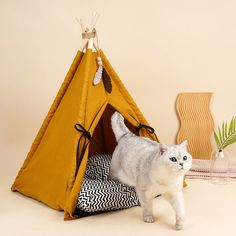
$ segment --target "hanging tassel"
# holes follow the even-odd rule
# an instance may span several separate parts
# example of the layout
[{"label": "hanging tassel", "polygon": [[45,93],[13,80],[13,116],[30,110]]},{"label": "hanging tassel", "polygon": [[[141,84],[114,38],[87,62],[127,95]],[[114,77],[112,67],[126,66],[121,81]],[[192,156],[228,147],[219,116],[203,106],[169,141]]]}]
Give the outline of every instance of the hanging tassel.
[{"label": "hanging tassel", "polygon": [[101,57],[97,57],[97,62],[99,67],[98,68],[95,74],[93,81],[93,85],[95,85],[99,84],[102,78],[103,66],[102,59]]}]

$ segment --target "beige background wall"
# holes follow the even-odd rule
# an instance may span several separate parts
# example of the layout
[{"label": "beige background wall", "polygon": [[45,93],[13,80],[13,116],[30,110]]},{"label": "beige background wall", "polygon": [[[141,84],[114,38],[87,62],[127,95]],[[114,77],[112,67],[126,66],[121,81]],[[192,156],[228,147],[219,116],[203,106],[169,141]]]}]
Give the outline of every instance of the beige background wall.
[{"label": "beige background wall", "polygon": [[[0,7],[0,118],[0,145],[5,147],[6,153],[12,149],[21,149],[20,155],[14,158],[23,160],[43,119],[47,112],[81,42],[80,28],[75,20],[75,16],[82,17],[88,24],[93,11],[99,11],[101,15],[97,27],[101,46],[137,103],[163,142],[170,144],[174,143],[179,124],[174,105],[178,93],[193,91],[210,91],[215,93],[212,102],[212,111],[216,123],[220,123],[224,120],[229,120],[236,112],[236,72],[235,68],[236,54],[236,0],[148,0],[144,1],[80,0],[0,0]],[[236,145],[228,149],[232,155],[236,155]]]}]

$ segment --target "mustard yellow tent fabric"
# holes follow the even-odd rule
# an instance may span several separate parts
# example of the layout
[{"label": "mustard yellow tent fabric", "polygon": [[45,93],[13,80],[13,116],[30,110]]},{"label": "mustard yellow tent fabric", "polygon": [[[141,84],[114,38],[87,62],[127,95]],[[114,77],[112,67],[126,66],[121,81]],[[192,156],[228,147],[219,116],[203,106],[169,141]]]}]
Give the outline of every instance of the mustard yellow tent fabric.
[{"label": "mustard yellow tent fabric", "polygon": [[[12,187],[12,191],[18,191],[25,195],[38,200],[57,210],[64,210],[64,220],[76,218],[74,214],[78,196],[83,179],[87,161],[90,151],[96,149],[96,143],[93,149],[91,143],[86,150],[77,171],[77,149],[78,141],[82,134],[74,128],[75,124],[80,124],[91,134],[92,138],[99,134],[99,129],[103,129],[103,135],[98,140],[105,148],[106,142],[110,140],[109,134],[105,135],[107,129],[106,127],[110,122],[109,118],[101,124],[104,114],[111,112],[109,107],[120,112],[123,115],[130,126],[136,127],[140,124],[149,125],[129,94],[102,51],[100,51],[104,67],[106,71],[111,79],[112,87],[112,93],[107,93],[102,82],[95,86],[92,83],[97,68],[96,53],[89,49],[84,53],[79,50],[56,97],[37,135]],[[140,135],[145,136],[158,141],[155,135],[149,132],[145,129],[140,129]],[[80,143],[78,152],[82,152],[83,147]]]}]

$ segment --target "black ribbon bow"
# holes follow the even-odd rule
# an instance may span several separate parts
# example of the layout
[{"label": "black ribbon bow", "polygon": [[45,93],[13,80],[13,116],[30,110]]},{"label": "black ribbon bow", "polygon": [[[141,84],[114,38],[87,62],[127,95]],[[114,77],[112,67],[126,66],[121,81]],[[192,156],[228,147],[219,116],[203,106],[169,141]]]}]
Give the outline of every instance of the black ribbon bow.
[{"label": "black ribbon bow", "polygon": [[[79,132],[83,134],[80,137],[78,141],[77,148],[76,165],[76,172],[75,174],[77,175],[79,167],[81,163],[83,157],[90,141],[91,141],[91,135],[82,125],[77,123],[77,124],[74,125],[74,128]],[[84,137],[85,137],[84,141],[82,145],[82,149],[80,154],[79,152],[79,148],[81,144],[83,136]],[[88,138],[88,143],[87,141]]]},{"label": "black ribbon bow", "polygon": [[158,140],[157,136],[156,136],[154,128],[150,127],[152,126],[145,125],[140,123],[136,128],[136,131],[139,135],[139,131],[143,128],[146,129],[149,133],[154,134],[154,135],[156,139],[157,140]]},{"label": "black ribbon bow", "polygon": [[77,123],[78,124],[74,124],[76,125],[74,126],[77,131],[81,132],[83,136],[84,136],[90,140],[91,139],[91,135],[82,125]]}]

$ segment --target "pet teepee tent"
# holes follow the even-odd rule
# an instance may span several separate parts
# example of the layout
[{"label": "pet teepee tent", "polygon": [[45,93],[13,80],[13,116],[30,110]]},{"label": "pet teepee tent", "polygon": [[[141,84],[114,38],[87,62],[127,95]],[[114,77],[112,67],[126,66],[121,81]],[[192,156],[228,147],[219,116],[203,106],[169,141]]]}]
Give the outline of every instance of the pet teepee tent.
[{"label": "pet teepee tent", "polygon": [[[25,195],[38,200],[57,210],[64,210],[65,214],[64,219],[75,219],[74,211],[76,207],[76,203],[86,167],[88,156],[97,153],[112,153],[116,145],[115,139],[110,124],[110,118],[115,110],[119,111],[125,118],[126,123],[130,129],[142,135],[158,141],[152,128],[148,126],[148,123],[127,91],[102,51],[98,49],[96,42],[96,32],[93,27],[89,29],[82,24],[82,34],[84,39],[81,49],[78,51],[62,85],[34,141],[23,165],[18,174],[12,187],[12,191],[17,191]],[[101,62],[97,61],[98,54],[101,57],[103,70],[101,83],[93,82],[97,70]]]}]

